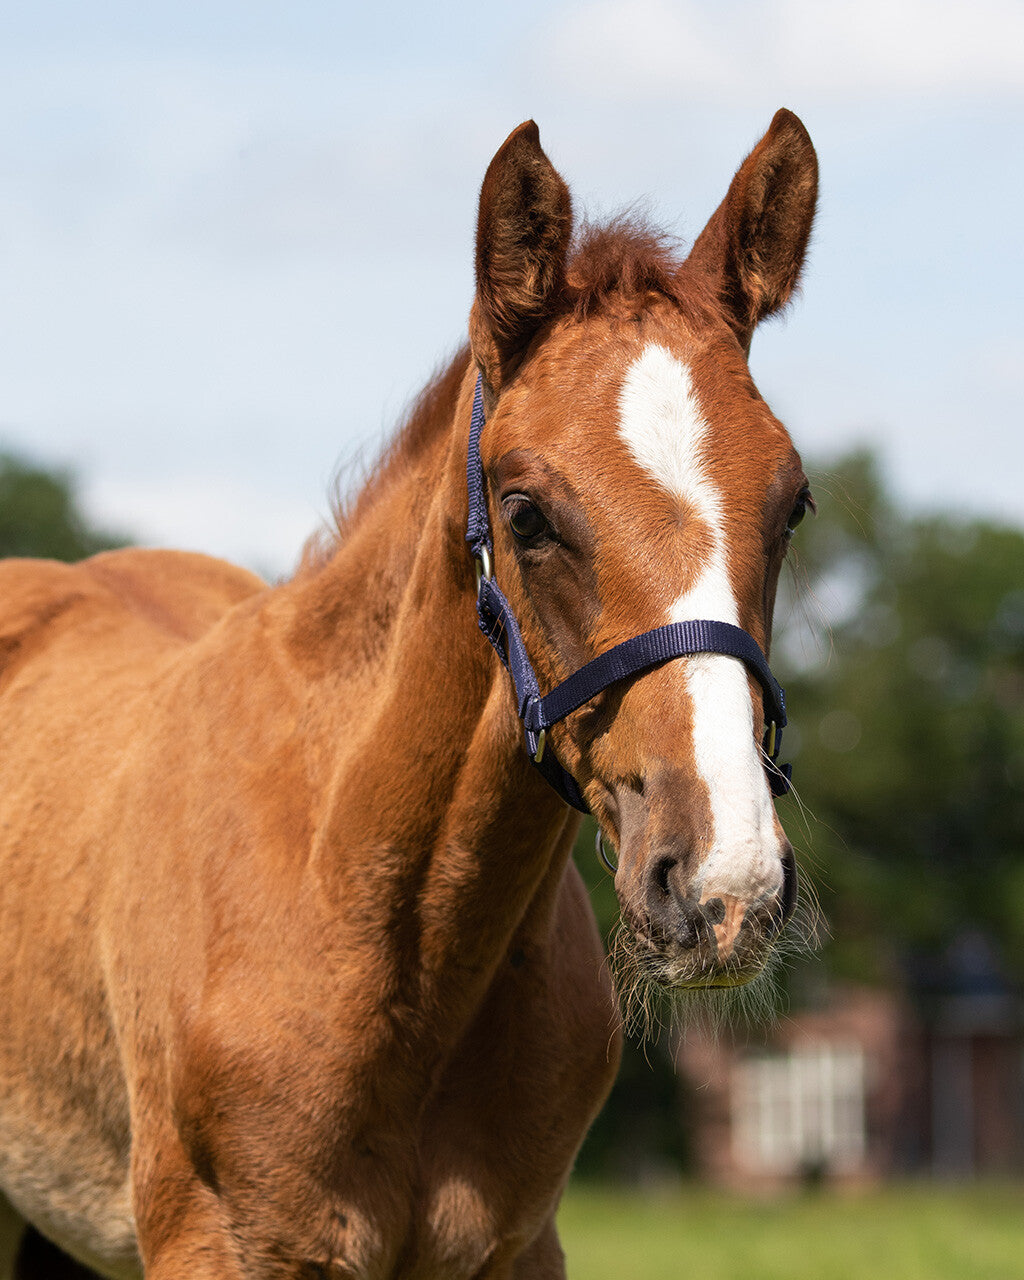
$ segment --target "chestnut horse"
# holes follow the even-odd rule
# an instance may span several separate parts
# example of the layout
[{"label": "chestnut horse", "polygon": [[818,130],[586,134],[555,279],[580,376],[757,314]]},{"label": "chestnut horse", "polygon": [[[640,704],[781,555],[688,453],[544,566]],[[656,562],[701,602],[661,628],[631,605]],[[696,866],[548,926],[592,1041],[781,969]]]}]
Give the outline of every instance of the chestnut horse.
[{"label": "chestnut horse", "polygon": [[[792,529],[810,500],[798,454],[753,385],[745,360],[754,326],[787,303],[801,269],[816,201],[816,155],[798,118],[780,110],[684,262],[663,238],[623,221],[573,234],[569,192],[526,122],[499,149],[481,186],[470,344],[426,390],[330,542],[279,587],[203,555],[125,549],[72,566],[21,559],[0,569],[0,1186],[26,1228],[14,1275],[174,1278],[549,1279],[565,1275],[554,1215],[576,1151],[610,1086],[619,1053],[616,1007],[592,913],[569,855],[579,820],[527,757],[511,680],[477,625],[474,562],[467,544],[467,449],[478,373],[485,424],[479,442],[494,584],[500,582],[541,690],[624,641],[686,619],[709,619],[767,649],[777,579]],[[547,730],[547,747],[619,854],[616,887],[633,948],[652,980],[676,987],[742,983],[761,968],[793,903],[792,853],[774,811],[762,748],[764,680],[730,652],[690,652],[603,687]]]}]

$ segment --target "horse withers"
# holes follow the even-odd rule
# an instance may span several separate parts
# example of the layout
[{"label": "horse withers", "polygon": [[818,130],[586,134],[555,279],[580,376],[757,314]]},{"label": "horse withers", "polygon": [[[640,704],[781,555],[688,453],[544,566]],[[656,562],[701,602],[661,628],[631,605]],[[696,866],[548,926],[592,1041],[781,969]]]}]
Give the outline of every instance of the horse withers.
[{"label": "horse withers", "polygon": [[[574,231],[569,192],[527,122],[496,153],[481,188],[469,345],[427,389],[330,539],[279,587],[201,555],[126,549],[70,566],[24,560],[0,568],[0,1185],[27,1229],[15,1269],[18,1280],[94,1273],[113,1278],[549,1279],[565,1275],[554,1214],[579,1142],[609,1089],[619,1052],[616,1007],[592,913],[569,854],[579,820],[541,769],[555,770],[619,855],[615,881],[630,951],[646,980],[677,990],[740,983],[757,974],[775,945],[794,898],[793,858],[770,799],[771,765],[762,746],[767,682],[750,653],[767,651],[777,578],[792,530],[810,499],[798,454],[752,384],[745,360],[754,326],[787,303],[801,271],[817,193],[814,149],[796,116],[780,110],[683,262],[661,236],[626,221]],[[542,695],[614,649],[696,619],[749,648],[680,648],[591,688],[541,730],[525,667]],[[479,488],[467,482],[467,451],[478,379]]]}]

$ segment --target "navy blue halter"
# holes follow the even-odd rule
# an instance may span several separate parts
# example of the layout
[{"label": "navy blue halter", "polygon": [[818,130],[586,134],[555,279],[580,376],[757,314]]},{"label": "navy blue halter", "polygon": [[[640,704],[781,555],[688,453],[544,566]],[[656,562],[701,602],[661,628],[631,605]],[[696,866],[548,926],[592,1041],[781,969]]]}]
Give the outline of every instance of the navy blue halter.
[{"label": "navy blue halter", "polygon": [[781,795],[789,791],[791,767],[776,764],[786,717],[784,692],[772,676],[766,658],[753,637],[739,627],[721,621],[697,620],[672,623],[628,639],[585,664],[543,697],[516,619],[507,600],[494,580],[492,569],[493,548],[479,448],[480,435],[484,425],[482,378],[478,375],[472,413],[467,464],[469,514],[466,538],[477,564],[477,609],[479,626],[510,673],[515,690],[518,715],[524,726],[528,755],[544,777],[566,802],[585,814],[590,810],[574,777],[545,749],[547,730],[616,681],[626,679],[678,657],[700,653],[714,653],[739,658],[761,684],[764,705],[766,772],[772,794]]}]

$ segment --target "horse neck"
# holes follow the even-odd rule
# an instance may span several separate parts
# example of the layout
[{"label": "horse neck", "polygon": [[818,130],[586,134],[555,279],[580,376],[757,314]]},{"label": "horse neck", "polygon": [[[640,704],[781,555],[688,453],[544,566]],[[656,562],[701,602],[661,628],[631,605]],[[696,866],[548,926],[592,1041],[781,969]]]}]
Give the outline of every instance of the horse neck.
[{"label": "horse neck", "polygon": [[554,892],[540,892],[560,879],[572,821],[564,806],[528,764],[507,675],[476,625],[474,571],[464,536],[467,516],[465,457],[473,383],[468,373],[447,413],[445,427],[407,470],[393,475],[324,568],[287,589],[286,642],[303,670],[332,763],[312,860],[326,893],[350,914],[357,903],[369,938],[395,944],[394,964],[415,969],[419,982],[454,974],[468,992],[474,972],[483,980],[496,967],[531,903],[549,913]]}]

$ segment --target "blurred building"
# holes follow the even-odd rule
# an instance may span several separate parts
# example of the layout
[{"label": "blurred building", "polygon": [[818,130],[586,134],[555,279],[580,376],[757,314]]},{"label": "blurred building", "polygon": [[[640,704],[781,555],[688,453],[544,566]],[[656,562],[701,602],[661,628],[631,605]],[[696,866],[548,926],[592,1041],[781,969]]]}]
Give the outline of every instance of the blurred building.
[{"label": "blurred building", "polygon": [[678,1047],[678,1069],[688,1084],[697,1170],[719,1184],[752,1188],[824,1179],[856,1184],[896,1175],[930,1175],[960,1178],[1011,1174],[1024,1170],[1024,1041],[1019,994],[1008,983],[987,940],[972,933],[957,939],[937,964],[916,966],[901,991],[831,986],[814,1005],[781,1019],[770,1037],[759,1044],[744,1036],[687,1034]]}]

